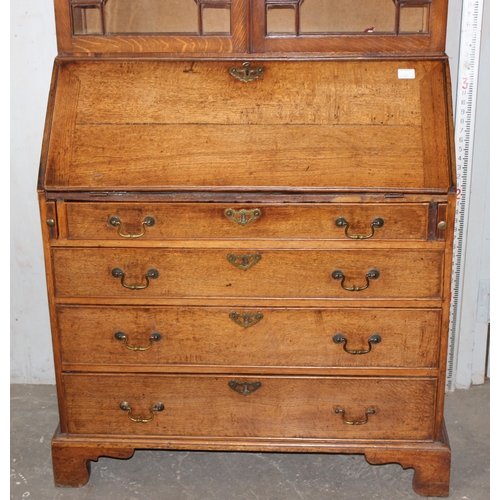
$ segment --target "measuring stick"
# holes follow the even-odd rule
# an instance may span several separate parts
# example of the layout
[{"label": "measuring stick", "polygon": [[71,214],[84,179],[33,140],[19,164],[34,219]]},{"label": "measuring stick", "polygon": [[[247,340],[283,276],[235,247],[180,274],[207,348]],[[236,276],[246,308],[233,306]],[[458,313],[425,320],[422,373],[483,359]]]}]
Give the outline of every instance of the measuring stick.
[{"label": "measuring stick", "polygon": [[462,304],[463,284],[462,267],[465,256],[464,243],[466,239],[469,208],[469,194],[471,179],[471,165],[473,153],[474,127],[477,96],[477,80],[479,65],[480,39],[483,8],[483,0],[463,0],[458,75],[458,82],[456,98],[455,127],[455,136],[457,179],[457,199],[453,251],[452,286],[452,298],[450,308],[450,315],[447,376],[446,389],[449,393],[455,389],[455,369],[458,352],[457,342],[459,337]]}]

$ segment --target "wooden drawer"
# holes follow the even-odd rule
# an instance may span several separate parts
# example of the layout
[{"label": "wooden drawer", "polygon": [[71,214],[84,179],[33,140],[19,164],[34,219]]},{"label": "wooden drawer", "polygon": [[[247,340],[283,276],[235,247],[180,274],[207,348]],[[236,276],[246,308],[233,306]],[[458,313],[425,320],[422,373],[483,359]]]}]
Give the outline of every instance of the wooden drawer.
[{"label": "wooden drawer", "polygon": [[[423,309],[317,309],[155,307],[112,307],[58,306],[58,319],[62,361],[66,364],[89,364],[89,369],[103,369],[98,364],[119,365],[164,366],[169,365],[203,366],[322,367],[436,367],[439,352],[440,310]],[[356,355],[345,352],[344,347],[349,350],[371,350],[366,354]],[[335,343],[332,338],[341,333],[347,342]],[[382,341],[370,345],[368,341],[374,335],[379,335]],[[153,333],[161,334],[160,340],[149,341]],[[117,332],[122,332],[127,338],[123,341]]]},{"label": "wooden drawer", "polygon": [[[95,248],[53,248],[55,272],[55,288],[57,297],[125,297],[129,298],[212,297],[336,298],[441,298],[441,276],[443,251],[422,249],[332,250],[251,250],[239,251],[237,247],[224,249]],[[379,278],[370,279],[365,277],[373,268],[380,272]],[[333,271],[341,271],[346,280],[332,278]],[[157,278],[146,278],[146,274],[153,269],[159,273]],[[245,270],[235,266],[230,260],[238,264],[255,264]],[[363,287],[368,285],[367,289],[359,291],[349,291],[342,288]],[[148,286],[143,289],[130,289],[125,286]]]},{"label": "wooden drawer", "polygon": [[[403,440],[432,440],[436,379],[294,377],[186,375],[142,376],[69,374],[63,377],[69,433],[140,435],[262,438],[378,439]],[[133,422],[128,417],[128,412],[119,407],[124,401],[130,404],[132,418],[148,419],[155,416],[150,422]],[[244,395],[231,388],[232,383],[240,384],[235,388],[244,391],[246,386],[248,392],[260,384],[254,392]],[[349,425],[343,422],[343,418],[349,421],[369,421],[364,425]],[[149,411],[158,403],[164,403],[164,411]],[[344,410],[344,415],[334,410]],[[374,415],[365,413],[374,410]]]},{"label": "wooden drawer", "polygon": [[[344,240],[358,236],[371,236],[371,240],[427,240],[429,203],[376,203],[286,204],[275,205],[261,204],[177,203],[84,203],[74,202],[65,204],[67,237],[71,239],[129,239],[139,237],[144,240],[166,239],[221,238],[237,239],[270,238],[299,238],[337,239]],[[142,224],[151,221],[148,217],[154,219],[153,225]]]}]

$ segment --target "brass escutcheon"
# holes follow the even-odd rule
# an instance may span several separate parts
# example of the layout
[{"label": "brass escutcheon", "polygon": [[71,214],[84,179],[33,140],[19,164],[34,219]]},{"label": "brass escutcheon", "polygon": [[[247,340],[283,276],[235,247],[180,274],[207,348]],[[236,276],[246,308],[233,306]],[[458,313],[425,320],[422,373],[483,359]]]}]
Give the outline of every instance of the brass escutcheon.
[{"label": "brass escutcheon", "polygon": [[372,408],[368,410],[366,410],[365,415],[366,416],[365,420],[357,421],[352,421],[345,419],[344,414],[345,414],[345,410],[341,408],[337,408],[336,410],[335,408],[335,413],[341,414],[342,421],[346,424],[349,425],[363,425],[367,423],[369,423],[368,422],[369,415],[371,415],[375,414],[375,409]]},{"label": "brass escutcheon", "polygon": [[248,382],[236,382],[235,380],[231,380],[228,384],[230,388],[242,395],[246,396],[254,392],[262,386],[261,381],[252,382],[254,383]]},{"label": "brass escutcheon", "polygon": [[344,217],[340,217],[335,220],[335,225],[340,228],[344,228],[344,232],[347,237],[351,239],[368,239],[374,236],[376,228],[382,228],[384,225],[384,219],[378,217],[374,219],[370,225],[371,229],[371,233],[367,235],[353,235],[348,233],[349,227],[349,223]]},{"label": "brass escutcheon", "polygon": [[261,77],[265,71],[263,67],[259,66],[253,67],[255,68],[250,68],[250,62],[245,62],[242,64],[243,68],[233,67],[229,68],[229,73],[235,78],[240,81],[245,83],[253,81]]},{"label": "brass escutcheon", "polygon": [[132,409],[129,403],[123,400],[120,404],[120,410],[127,411],[127,415],[130,420],[134,422],[143,423],[151,422],[154,418],[154,412],[160,412],[164,410],[164,404],[160,402],[156,403],[153,407],[149,409],[150,413],[150,418],[142,418],[132,417],[131,412],[132,414]]},{"label": "brass escutcheon", "polygon": [[370,280],[376,280],[380,275],[380,271],[373,269],[369,270],[365,276],[366,282],[364,286],[360,287],[354,286],[350,287],[346,287],[344,284],[346,278],[342,271],[338,269],[332,272],[332,278],[335,280],[341,280],[341,285],[344,290],[348,291],[352,291],[356,292],[364,290],[368,288],[370,284]]},{"label": "brass escutcheon", "polygon": [[244,209],[236,210],[232,208],[224,210],[224,215],[231,221],[237,224],[242,226],[246,226],[253,222],[261,216],[261,210],[257,208],[255,209]]},{"label": "brass escutcheon", "polygon": [[255,313],[247,313],[241,314],[237,312],[230,312],[229,316],[235,323],[242,327],[247,328],[252,326],[256,324],[263,318],[263,314],[261,312]]},{"label": "brass escutcheon", "polygon": [[260,261],[262,257],[260,253],[254,254],[242,254],[244,255],[228,254],[226,259],[232,264],[240,269],[245,270],[245,271],[256,264]]},{"label": "brass escutcheon", "polygon": [[114,338],[118,341],[121,341],[127,349],[134,351],[144,351],[149,350],[152,346],[154,342],[159,342],[162,338],[161,334],[157,332],[152,333],[149,338],[149,344],[145,347],[134,347],[129,345],[127,336],[123,331],[118,331],[114,334]]},{"label": "brass escutcheon", "polygon": [[125,277],[125,273],[119,268],[114,268],[111,272],[112,276],[121,280],[121,285],[127,289],[138,290],[144,289],[148,287],[150,283],[150,279],[157,279],[159,276],[159,272],[154,268],[147,271],[145,275],[146,281],[146,285],[128,285],[124,283]]},{"label": "brass escutcheon", "polygon": [[381,343],[382,337],[378,334],[372,334],[368,340],[369,348],[365,350],[347,350],[347,340],[343,334],[338,333],[333,336],[333,342],[336,344],[342,344],[343,342],[343,347],[344,351],[353,355],[366,354],[372,351],[372,345]]},{"label": "brass escutcheon", "polygon": [[122,223],[119,217],[115,216],[109,217],[108,223],[112,226],[117,228],[117,231],[120,237],[127,238],[139,238],[145,235],[146,231],[146,226],[150,227],[154,226],[155,222],[154,217],[150,216],[146,216],[141,224],[142,229],[141,233],[136,234],[132,234],[122,233],[121,230]]}]

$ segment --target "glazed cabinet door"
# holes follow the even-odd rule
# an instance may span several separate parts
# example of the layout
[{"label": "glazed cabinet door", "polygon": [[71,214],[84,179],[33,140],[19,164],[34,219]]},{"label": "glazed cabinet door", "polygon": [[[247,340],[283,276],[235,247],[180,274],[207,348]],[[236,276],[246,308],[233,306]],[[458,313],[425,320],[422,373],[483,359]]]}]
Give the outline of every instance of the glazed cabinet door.
[{"label": "glazed cabinet door", "polygon": [[253,37],[253,52],[402,52],[438,52],[444,49],[444,30],[439,28],[446,25],[447,0],[258,0],[252,1]]},{"label": "glazed cabinet door", "polygon": [[60,54],[107,52],[122,53],[158,53],[162,52],[175,53],[235,53],[247,51],[247,30],[248,20],[245,0],[55,0],[56,20],[59,50]]}]

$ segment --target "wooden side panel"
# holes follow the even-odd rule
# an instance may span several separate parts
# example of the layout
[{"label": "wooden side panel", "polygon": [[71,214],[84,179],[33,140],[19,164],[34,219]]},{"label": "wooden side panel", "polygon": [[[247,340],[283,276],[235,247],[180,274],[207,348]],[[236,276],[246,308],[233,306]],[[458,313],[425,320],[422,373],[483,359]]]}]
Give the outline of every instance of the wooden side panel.
[{"label": "wooden side panel", "polygon": [[67,186],[69,181],[69,172],[73,150],[73,141],[76,122],[76,116],[80,93],[80,82],[78,76],[74,73],[72,65],[67,68],[63,63],[59,68],[54,107],[54,112],[48,152],[48,157],[46,169],[46,185],[61,186]]},{"label": "wooden side panel", "polygon": [[421,81],[421,86],[420,93],[422,100],[422,109],[425,110],[422,114],[422,132],[424,163],[430,167],[425,169],[425,186],[432,186],[445,185],[449,180],[449,173],[447,168],[431,168],[430,165],[447,165],[449,161],[450,151],[448,143],[448,130],[443,119],[447,113],[447,100],[445,90],[445,75],[443,67],[437,67],[428,73]]},{"label": "wooden side panel", "polygon": [[[422,440],[432,440],[432,426],[435,408],[434,403],[435,379],[400,379],[279,377],[211,376],[156,376],[84,375],[70,374],[64,376],[64,383],[70,423],[69,433],[179,436],[295,438]],[[240,383],[260,383],[261,387],[246,396],[228,387],[231,380]],[[342,420],[342,414],[335,413],[336,408],[345,410],[344,418],[349,421],[362,421],[366,419],[366,411],[374,410],[365,425],[347,425]],[[131,418],[153,419],[146,423],[131,421],[119,405],[125,401],[131,406]],[[164,403],[164,411],[149,412],[156,403]]]}]

